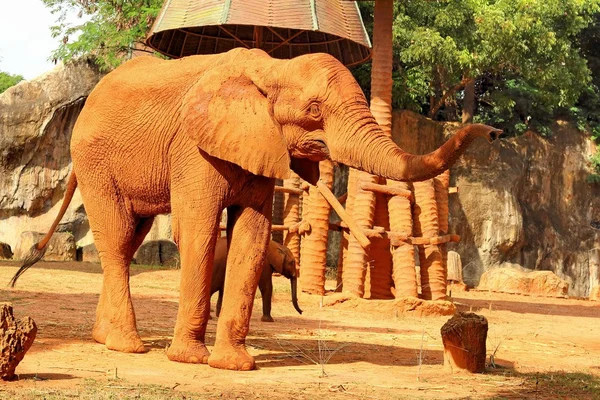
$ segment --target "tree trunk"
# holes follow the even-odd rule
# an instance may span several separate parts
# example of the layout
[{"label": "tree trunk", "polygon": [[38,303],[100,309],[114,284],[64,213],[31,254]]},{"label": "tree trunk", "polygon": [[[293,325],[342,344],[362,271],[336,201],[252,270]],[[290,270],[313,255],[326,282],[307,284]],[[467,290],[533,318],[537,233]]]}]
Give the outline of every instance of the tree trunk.
[{"label": "tree trunk", "polygon": [[[393,0],[375,0],[371,86],[371,112],[384,133],[391,137],[392,110],[391,106],[392,92],[392,40]],[[342,284],[344,291],[363,297],[365,293],[365,280],[367,269],[367,255],[353,237],[347,235],[348,247],[347,254],[344,260]],[[387,205],[384,203],[376,207],[376,195],[359,189],[352,196],[349,188],[349,199],[353,197],[352,203],[348,202],[347,206],[353,207],[350,211],[358,224],[362,227],[372,228],[375,220],[387,226]],[[387,246],[385,240],[374,244],[368,258],[373,258],[375,272],[372,277],[376,282],[368,281],[368,288],[375,288],[375,297],[391,298],[391,291],[382,288],[391,284],[391,269],[389,252],[381,250]],[[351,169],[349,181],[359,179],[365,182],[379,183],[379,178],[362,172],[360,173]],[[375,216],[375,209],[380,215]]]},{"label": "tree trunk", "polygon": [[[308,198],[308,212],[305,212],[305,216],[311,227],[310,232],[306,233],[302,241],[300,261],[301,261],[300,274],[300,282],[302,290],[307,293],[323,295],[325,282],[325,270],[327,258],[327,249],[329,222],[330,205],[316,187],[311,186],[309,190]],[[326,160],[319,163],[320,174],[320,178],[328,187],[332,187],[333,177],[333,165],[331,161]]]},{"label": "tree trunk", "polygon": [[14,320],[12,304],[7,303],[0,303],[0,377],[4,380],[10,380],[14,378],[15,369],[22,360],[34,341],[37,331],[37,327],[34,321],[29,317],[25,317],[19,320]]},{"label": "tree trunk", "polygon": [[486,342],[488,327],[488,323],[485,317],[471,313],[459,312],[444,324],[441,329],[441,333],[444,349],[444,364],[453,372],[459,372],[464,371],[474,373],[481,373],[485,371],[486,349]]},{"label": "tree trunk", "polygon": [[[371,93],[370,108],[372,113],[384,134],[391,137],[392,119],[392,89],[393,81],[392,77],[393,57],[392,44],[393,6],[393,0],[376,0],[374,14],[374,41],[371,84]],[[390,251],[390,239],[373,239],[368,259],[373,260],[372,268],[367,270],[368,278],[366,283],[368,288],[368,297],[375,299],[389,299],[394,298],[391,289],[393,284],[392,273],[393,263]],[[388,198],[381,194],[375,194],[375,212],[373,222],[370,226],[377,225],[389,230]],[[385,179],[381,178],[379,184],[386,184]]]},{"label": "tree trunk", "polygon": [[465,85],[464,92],[464,97],[462,111],[462,123],[466,124],[468,123],[472,123],[475,110],[475,79],[468,79]]}]

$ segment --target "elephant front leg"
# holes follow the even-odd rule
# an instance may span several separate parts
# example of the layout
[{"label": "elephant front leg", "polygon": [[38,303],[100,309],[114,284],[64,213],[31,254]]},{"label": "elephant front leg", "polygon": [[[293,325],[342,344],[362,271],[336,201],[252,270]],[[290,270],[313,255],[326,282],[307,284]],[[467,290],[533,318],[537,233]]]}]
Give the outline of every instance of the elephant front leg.
[{"label": "elephant front leg", "polygon": [[208,360],[209,366],[223,369],[238,370],[251,370],[255,368],[254,358],[246,351],[245,340],[249,330],[249,325],[255,293],[264,263],[270,234],[271,197],[258,209],[248,207],[237,210],[227,262],[223,306],[218,322],[214,349]]},{"label": "elephant front leg", "polygon": [[173,361],[189,363],[207,363],[209,354],[205,344],[205,335],[207,322],[210,316],[210,295],[215,243],[218,230],[218,221],[216,216],[208,222],[201,218],[179,217],[174,215],[174,235],[180,250],[181,264],[180,298],[176,324],[172,343],[167,352],[168,358]]}]

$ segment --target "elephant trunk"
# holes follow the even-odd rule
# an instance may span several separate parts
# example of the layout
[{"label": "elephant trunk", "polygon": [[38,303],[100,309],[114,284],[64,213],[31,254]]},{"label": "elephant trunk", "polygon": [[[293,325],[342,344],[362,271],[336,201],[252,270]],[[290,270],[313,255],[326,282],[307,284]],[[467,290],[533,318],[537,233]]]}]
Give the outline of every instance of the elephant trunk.
[{"label": "elephant trunk", "polygon": [[415,155],[405,152],[396,145],[389,136],[385,135],[373,119],[368,117],[363,119],[358,129],[351,129],[349,135],[339,135],[330,146],[331,155],[334,160],[369,173],[398,181],[421,181],[433,178],[449,168],[477,137],[482,137],[491,142],[500,136],[502,131],[484,124],[472,124],[464,127],[439,148],[427,155]]},{"label": "elephant trunk", "polygon": [[291,285],[291,289],[292,301],[294,307],[299,314],[302,314],[302,310],[300,308],[298,304],[297,293],[297,278],[295,277],[291,277],[290,281]]}]

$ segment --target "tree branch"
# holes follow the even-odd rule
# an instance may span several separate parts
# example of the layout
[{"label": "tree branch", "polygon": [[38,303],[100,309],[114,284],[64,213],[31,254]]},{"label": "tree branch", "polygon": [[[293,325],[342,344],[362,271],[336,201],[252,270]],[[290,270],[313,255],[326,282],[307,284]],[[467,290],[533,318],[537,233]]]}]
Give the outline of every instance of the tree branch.
[{"label": "tree branch", "polygon": [[469,80],[468,78],[463,78],[460,83],[451,88],[446,91],[435,105],[429,112],[429,118],[434,118],[438,112],[449,96],[453,95],[456,92],[464,87]]}]

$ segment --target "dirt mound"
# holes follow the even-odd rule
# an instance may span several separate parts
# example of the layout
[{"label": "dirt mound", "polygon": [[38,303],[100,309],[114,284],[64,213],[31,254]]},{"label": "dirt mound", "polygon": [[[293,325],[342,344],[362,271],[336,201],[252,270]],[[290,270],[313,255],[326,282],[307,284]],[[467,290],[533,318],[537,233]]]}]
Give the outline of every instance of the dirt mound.
[{"label": "dirt mound", "polygon": [[391,315],[398,315],[405,314],[418,317],[429,316],[438,316],[453,315],[456,311],[456,307],[452,302],[443,300],[430,301],[412,297],[401,298],[392,300],[373,300],[358,298],[346,293],[335,293],[324,297],[323,304],[324,307],[332,307],[342,310],[354,310],[358,312],[386,314]]},{"label": "dirt mound", "polygon": [[550,271],[538,271],[526,272],[511,268],[497,268],[485,272],[482,276],[477,290],[487,290],[495,292],[547,297],[567,297],[569,284]]}]

